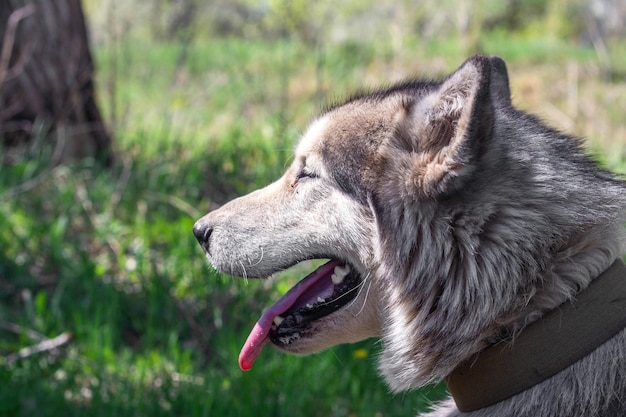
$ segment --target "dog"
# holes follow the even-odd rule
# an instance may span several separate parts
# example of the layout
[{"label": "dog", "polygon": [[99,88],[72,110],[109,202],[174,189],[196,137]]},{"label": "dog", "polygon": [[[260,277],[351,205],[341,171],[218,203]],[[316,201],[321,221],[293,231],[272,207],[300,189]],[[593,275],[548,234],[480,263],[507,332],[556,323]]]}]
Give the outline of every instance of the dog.
[{"label": "dog", "polygon": [[240,352],[239,365],[249,370],[267,343],[287,353],[305,354],[371,337],[380,337],[382,348],[377,366],[393,392],[413,389],[427,383],[445,380],[453,396],[426,414],[431,417],[456,416],[577,417],[626,415],[626,343],[625,268],[619,259],[625,251],[626,184],[615,175],[599,167],[585,154],[580,140],[559,132],[512,106],[507,69],[503,59],[478,55],[470,58],[444,80],[413,80],[359,95],[326,109],[309,125],[295,149],[295,158],[282,177],[268,186],[233,200],[195,222],[193,231],[211,264],[222,273],[250,278],[264,278],[308,259],[328,259],[262,314]]}]

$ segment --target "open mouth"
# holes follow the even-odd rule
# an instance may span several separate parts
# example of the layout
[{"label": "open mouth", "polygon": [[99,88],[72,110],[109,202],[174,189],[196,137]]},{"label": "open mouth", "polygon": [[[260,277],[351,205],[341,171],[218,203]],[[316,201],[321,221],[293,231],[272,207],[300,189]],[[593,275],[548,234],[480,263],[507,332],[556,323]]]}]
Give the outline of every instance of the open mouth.
[{"label": "open mouth", "polygon": [[295,341],[310,334],[312,325],[315,321],[332,313],[342,308],[355,298],[362,282],[361,278],[357,271],[348,264],[337,260],[332,260],[318,268],[299,282],[274,304],[267,309],[254,326],[241,351],[239,358],[239,365],[242,370],[249,370],[265,345],[270,342],[278,347],[286,348]]}]

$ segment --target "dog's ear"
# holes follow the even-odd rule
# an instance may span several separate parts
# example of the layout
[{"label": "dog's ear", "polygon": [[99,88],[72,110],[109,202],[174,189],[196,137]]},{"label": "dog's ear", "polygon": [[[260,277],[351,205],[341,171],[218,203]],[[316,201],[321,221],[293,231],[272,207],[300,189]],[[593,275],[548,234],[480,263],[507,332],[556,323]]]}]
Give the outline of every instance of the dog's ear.
[{"label": "dog's ear", "polygon": [[511,103],[511,96],[508,73],[505,62],[500,58],[496,56],[489,57],[490,67],[490,87],[491,97],[494,102],[498,102],[510,105]]},{"label": "dog's ear", "polygon": [[433,89],[422,95],[406,101],[403,109],[398,115],[395,133],[383,149],[383,157],[387,168],[397,173],[387,173],[403,182],[402,194],[422,198],[433,198],[451,192],[463,185],[463,181],[475,169],[478,158],[488,145],[492,134],[494,100],[505,102],[510,99],[506,69],[501,59],[482,56],[476,56],[467,60],[461,67]]}]

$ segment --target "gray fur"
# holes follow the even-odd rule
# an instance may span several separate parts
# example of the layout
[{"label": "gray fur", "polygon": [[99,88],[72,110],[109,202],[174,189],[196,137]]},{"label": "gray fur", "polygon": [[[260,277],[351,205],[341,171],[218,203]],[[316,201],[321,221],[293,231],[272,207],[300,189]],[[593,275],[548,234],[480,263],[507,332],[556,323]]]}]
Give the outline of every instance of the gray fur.
[{"label": "gray fur", "polygon": [[[578,293],[625,251],[626,185],[595,166],[577,140],[547,127],[536,118],[520,112],[511,105],[506,68],[501,59],[476,56],[442,82],[416,81],[357,97],[326,111],[308,130],[297,149],[294,163],[280,180],[266,188],[236,200],[200,219],[193,228],[214,267],[230,274],[262,277],[311,257],[331,257],[347,261],[363,277],[362,289],[353,303],[317,321],[312,335],[282,349],[306,354],[335,344],[380,336],[383,346],[378,368],[393,391],[411,389],[445,377],[464,360],[493,343],[513,337],[528,324]],[[498,416],[569,417],[626,415],[626,332],[622,332],[590,355],[550,379],[504,402],[472,413],[459,413],[451,401],[427,416]]]}]

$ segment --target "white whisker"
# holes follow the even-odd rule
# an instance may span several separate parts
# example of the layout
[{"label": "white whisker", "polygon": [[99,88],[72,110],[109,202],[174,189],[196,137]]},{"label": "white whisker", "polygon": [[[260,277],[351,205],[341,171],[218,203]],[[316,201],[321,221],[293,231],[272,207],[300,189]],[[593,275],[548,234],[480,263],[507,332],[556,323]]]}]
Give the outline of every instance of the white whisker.
[{"label": "white whisker", "polygon": [[[371,288],[371,281],[370,279],[367,283],[367,290],[364,298],[363,303],[360,309],[356,314],[356,316],[359,316],[362,312],[364,310],[367,299],[369,295],[369,292]],[[366,283],[364,279],[363,284],[365,284]],[[360,286],[363,287],[363,286],[364,285]]]},{"label": "white whisker", "polygon": [[245,266],[244,266],[243,262],[239,261],[238,262],[241,266],[241,270],[242,274],[241,275],[247,285],[248,282],[248,278]]},{"label": "white whisker", "polygon": [[257,262],[253,264],[250,264],[249,267],[253,267],[260,264],[263,259],[264,256],[263,247],[262,245],[260,248],[261,253],[259,258]]},{"label": "white whisker", "polygon": [[367,283],[367,290],[363,304],[360,309],[356,314],[357,317],[365,308],[365,304],[367,300],[371,286],[371,281],[368,281],[369,273],[368,276],[363,279],[358,285],[348,290],[342,294],[338,297],[323,304],[328,304],[342,298],[343,297],[348,295],[354,291],[358,291],[357,295],[356,295],[352,301],[347,304],[350,306],[357,301],[356,300]]}]

